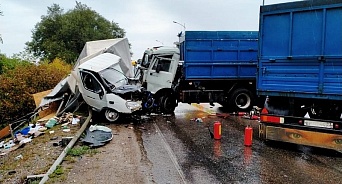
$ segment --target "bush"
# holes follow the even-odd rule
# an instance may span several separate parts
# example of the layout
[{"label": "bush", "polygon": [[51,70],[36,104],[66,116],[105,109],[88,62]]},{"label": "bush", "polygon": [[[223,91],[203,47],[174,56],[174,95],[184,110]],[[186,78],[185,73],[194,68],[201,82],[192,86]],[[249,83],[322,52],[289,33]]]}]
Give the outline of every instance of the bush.
[{"label": "bush", "polygon": [[9,71],[12,70],[18,66],[25,66],[32,65],[34,64],[27,61],[24,61],[18,58],[7,58],[5,55],[1,54],[0,55],[0,75]]},{"label": "bush", "polygon": [[33,100],[32,94],[47,90],[54,88],[56,84],[68,74],[70,73],[71,69],[71,65],[65,63],[59,59],[55,59],[52,63],[44,62],[39,65],[18,65],[13,69],[8,71],[0,76],[0,125],[3,125],[9,122],[19,118],[31,112],[35,109],[34,98]]}]

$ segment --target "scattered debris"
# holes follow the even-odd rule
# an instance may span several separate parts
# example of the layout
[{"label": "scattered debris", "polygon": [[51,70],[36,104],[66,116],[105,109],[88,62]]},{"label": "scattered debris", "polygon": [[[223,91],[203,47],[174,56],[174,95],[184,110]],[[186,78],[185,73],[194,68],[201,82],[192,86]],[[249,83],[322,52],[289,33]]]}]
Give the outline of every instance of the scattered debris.
[{"label": "scattered debris", "polygon": [[17,160],[23,159],[23,156],[21,154],[17,156],[16,155],[15,160]]},{"label": "scattered debris", "polygon": [[[81,121],[81,116],[76,116],[72,114],[74,113],[63,113],[61,117],[57,117],[55,116],[45,120],[38,120],[37,123],[33,124],[29,124],[29,125],[13,133],[13,139],[9,140],[5,142],[5,141],[0,142],[0,156],[6,155],[10,152],[22,147],[26,144],[34,140],[32,138],[36,138],[44,134],[46,130],[51,128],[57,125],[64,124],[73,124],[75,125],[80,123]],[[72,130],[67,125],[63,126],[61,131],[65,132],[69,132]],[[54,134],[56,130],[50,130],[48,134]],[[57,143],[53,143],[54,146],[58,145],[59,146],[61,144]],[[51,140],[56,140],[57,138],[56,136],[55,138],[51,138]]]},{"label": "scattered debris", "polygon": [[10,135],[11,133],[11,126],[10,128],[11,124],[9,124],[9,125],[5,127],[1,130],[0,131],[0,139],[1,139]]},{"label": "scattered debris", "polygon": [[53,142],[53,146],[55,146],[56,147],[61,145],[61,141],[57,141],[59,142]]},{"label": "scattered debris", "polygon": [[72,137],[63,137],[61,141],[60,140],[60,145],[64,147],[68,145],[68,143],[74,138]]},{"label": "scattered debris", "polygon": [[49,119],[47,123],[46,122],[45,127],[50,128],[51,128],[57,124],[57,120],[54,118],[50,118],[52,119]]},{"label": "scattered debris", "polygon": [[16,173],[16,171],[14,170],[12,170],[8,172],[8,175],[12,175]]},{"label": "scattered debris", "polygon": [[77,117],[75,115],[73,119],[72,117],[72,123],[70,124],[74,125],[77,125],[80,121],[81,120]]},{"label": "scattered debris", "polygon": [[82,142],[89,144],[90,147],[94,147],[103,146],[103,145],[111,140],[112,140],[113,136],[112,131],[110,128],[104,126],[96,125],[91,125],[86,131],[86,135],[84,139],[82,139]]},{"label": "scattered debris", "polygon": [[59,138],[57,136],[55,137],[50,138],[50,140],[57,140]]},{"label": "scattered debris", "polygon": [[213,116],[225,119],[229,117],[231,115],[228,113],[211,113],[213,114],[209,114],[208,117],[213,117]]},{"label": "scattered debris", "polygon": [[249,114],[246,112],[234,112],[230,114],[232,115],[239,116],[244,116]]},{"label": "scattered debris", "polygon": [[251,118],[249,119],[254,120],[259,120],[259,116],[255,115],[253,115],[249,117]]},{"label": "scattered debris", "polygon": [[68,132],[72,131],[68,128],[61,130],[64,132]]}]

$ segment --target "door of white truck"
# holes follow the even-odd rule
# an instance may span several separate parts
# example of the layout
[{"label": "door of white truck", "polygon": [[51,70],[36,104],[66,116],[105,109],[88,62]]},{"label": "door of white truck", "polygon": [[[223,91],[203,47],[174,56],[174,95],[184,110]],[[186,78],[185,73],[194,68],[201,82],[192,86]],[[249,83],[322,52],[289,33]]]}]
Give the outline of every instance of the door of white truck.
[{"label": "door of white truck", "polygon": [[174,55],[162,56],[157,56],[153,57],[152,61],[146,73],[147,91],[149,91],[155,94],[155,93],[161,89],[166,88],[171,88],[172,83],[174,79],[175,73],[176,73],[179,61],[179,54],[172,54]]},{"label": "door of white truck", "polygon": [[90,105],[98,111],[107,106],[107,102],[105,98],[105,91],[100,83],[92,73],[85,71],[81,71],[80,73],[82,82],[82,86],[80,90],[82,90],[82,94],[84,101],[88,104],[92,104]]}]

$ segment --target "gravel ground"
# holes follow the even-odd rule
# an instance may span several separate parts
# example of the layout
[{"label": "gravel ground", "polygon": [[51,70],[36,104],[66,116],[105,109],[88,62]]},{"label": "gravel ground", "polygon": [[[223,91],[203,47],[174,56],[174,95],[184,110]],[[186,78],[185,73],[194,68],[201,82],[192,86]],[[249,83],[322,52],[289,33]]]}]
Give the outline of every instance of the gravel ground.
[{"label": "gravel ground", "polygon": [[108,125],[107,127],[111,128],[114,135],[112,140],[104,146],[97,148],[97,152],[93,155],[84,155],[76,159],[74,163],[66,162],[62,162],[62,167],[68,170],[63,181],[52,183],[77,183],[81,184],[110,183],[128,183],[132,184],[139,183],[155,183],[152,176],[151,171],[152,166],[146,157],[141,143],[140,130],[136,130],[139,126],[125,125]]}]

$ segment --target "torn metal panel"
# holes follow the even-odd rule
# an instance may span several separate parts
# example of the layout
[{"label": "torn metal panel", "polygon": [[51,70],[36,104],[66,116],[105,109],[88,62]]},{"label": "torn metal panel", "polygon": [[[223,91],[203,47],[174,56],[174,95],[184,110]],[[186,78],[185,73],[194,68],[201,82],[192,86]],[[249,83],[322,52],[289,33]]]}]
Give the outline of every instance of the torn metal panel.
[{"label": "torn metal panel", "polygon": [[121,58],[120,65],[120,66],[126,77],[133,77],[133,68],[131,62],[131,58],[128,40],[127,38],[116,38],[118,39],[114,39],[100,40],[87,42],[84,47],[77,61],[76,60],[75,68],[76,68],[81,64],[89,60],[89,56],[94,57],[103,53],[111,53],[120,57]]},{"label": "torn metal panel", "polygon": [[39,106],[37,107],[42,107],[53,102],[63,99],[64,92],[65,93],[69,91],[69,86],[67,82],[69,76],[68,76],[62,80],[55,86],[51,92],[42,99]]},{"label": "torn metal panel", "polygon": [[71,71],[71,74],[67,81],[72,92],[73,93],[75,93],[77,87],[77,83],[81,82],[79,78],[77,76],[77,71],[79,66],[83,63],[87,62],[100,55],[104,53],[110,53],[119,56],[121,59],[119,63],[121,69],[126,77],[131,78],[133,77],[133,67],[131,63],[131,58],[128,40],[127,38],[119,38],[117,39],[112,39],[92,41],[86,43],[75,64],[74,67],[73,71]]}]

